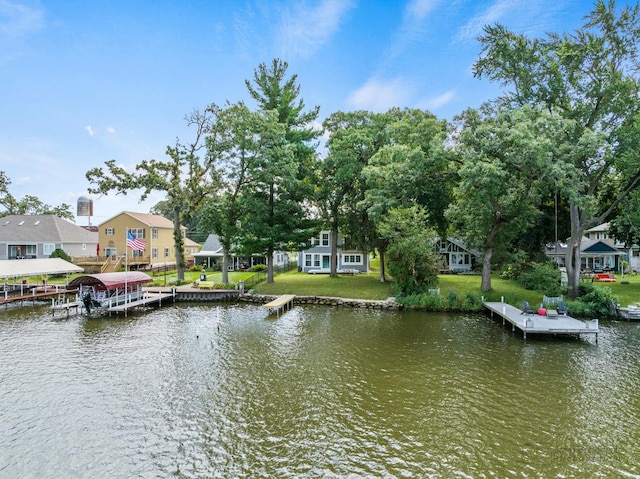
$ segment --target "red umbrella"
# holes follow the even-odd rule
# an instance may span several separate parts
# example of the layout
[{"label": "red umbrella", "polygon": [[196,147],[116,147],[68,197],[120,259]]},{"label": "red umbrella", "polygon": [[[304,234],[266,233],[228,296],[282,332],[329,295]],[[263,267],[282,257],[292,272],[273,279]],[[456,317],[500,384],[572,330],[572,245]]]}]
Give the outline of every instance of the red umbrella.
[{"label": "red umbrella", "polygon": [[96,255],[99,256],[100,252],[100,246],[101,245],[97,244],[96,251]]}]

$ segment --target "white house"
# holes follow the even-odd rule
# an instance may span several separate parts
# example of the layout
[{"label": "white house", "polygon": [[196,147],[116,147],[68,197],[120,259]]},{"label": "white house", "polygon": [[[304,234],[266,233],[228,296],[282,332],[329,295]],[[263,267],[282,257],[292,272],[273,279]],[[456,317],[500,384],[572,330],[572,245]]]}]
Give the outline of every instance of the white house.
[{"label": "white house", "polygon": [[[331,235],[329,231],[321,231],[319,236],[311,239],[309,248],[298,253],[298,267],[299,271],[313,273],[330,273],[331,257]],[[364,251],[343,249],[344,243],[344,239],[339,236],[337,248],[338,260],[337,268],[338,272],[351,271],[349,272],[369,272],[369,265],[368,256]]]}]

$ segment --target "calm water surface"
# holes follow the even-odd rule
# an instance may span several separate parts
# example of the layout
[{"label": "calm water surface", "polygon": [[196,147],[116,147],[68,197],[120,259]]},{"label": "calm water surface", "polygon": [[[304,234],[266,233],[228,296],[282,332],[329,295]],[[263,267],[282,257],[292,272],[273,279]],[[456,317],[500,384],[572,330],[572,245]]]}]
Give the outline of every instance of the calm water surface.
[{"label": "calm water surface", "polygon": [[640,477],[640,323],[604,323],[597,346],[593,339],[523,338],[483,316],[361,311],[299,306],[276,320],[256,305],[191,305],[187,303],[120,319],[52,319],[46,306],[0,312],[0,478],[126,478],[185,477],[310,478],[539,477]]}]

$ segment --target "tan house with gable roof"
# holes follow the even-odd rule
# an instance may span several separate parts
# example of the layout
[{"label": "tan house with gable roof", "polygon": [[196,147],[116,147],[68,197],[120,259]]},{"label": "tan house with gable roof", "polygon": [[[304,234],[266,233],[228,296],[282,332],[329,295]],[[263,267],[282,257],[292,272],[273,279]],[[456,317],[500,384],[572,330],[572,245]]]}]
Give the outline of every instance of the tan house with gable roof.
[{"label": "tan house with gable roof", "polygon": [[[144,269],[176,263],[176,255],[173,234],[173,222],[159,215],[124,211],[99,225],[99,243],[100,247],[109,260],[103,267],[103,271],[117,270],[127,263],[135,269]],[[141,251],[135,251],[126,247],[127,235],[129,230],[134,236],[145,243],[145,248]],[[191,241],[185,237],[185,262],[189,262],[189,245]],[[181,227],[184,236],[187,228]]]}]

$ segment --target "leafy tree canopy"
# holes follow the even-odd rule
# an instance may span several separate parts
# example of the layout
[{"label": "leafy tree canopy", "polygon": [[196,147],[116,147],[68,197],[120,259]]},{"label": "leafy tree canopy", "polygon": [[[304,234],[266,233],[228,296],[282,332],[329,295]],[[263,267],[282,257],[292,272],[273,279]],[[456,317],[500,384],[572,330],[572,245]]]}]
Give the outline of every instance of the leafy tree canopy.
[{"label": "leafy tree canopy", "polygon": [[6,175],[4,171],[0,171],[0,206],[4,207],[5,211],[0,211],[0,216],[15,215],[53,215],[75,222],[75,218],[71,206],[64,203],[58,206],[52,206],[44,203],[37,197],[30,195],[26,195],[21,199],[17,199],[10,193],[9,188],[11,181]]}]

